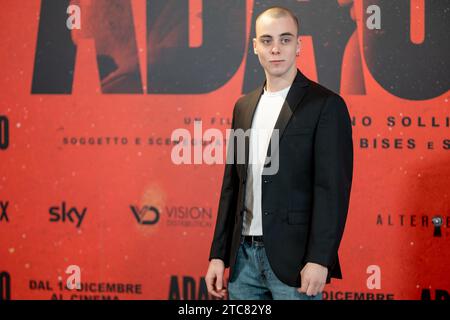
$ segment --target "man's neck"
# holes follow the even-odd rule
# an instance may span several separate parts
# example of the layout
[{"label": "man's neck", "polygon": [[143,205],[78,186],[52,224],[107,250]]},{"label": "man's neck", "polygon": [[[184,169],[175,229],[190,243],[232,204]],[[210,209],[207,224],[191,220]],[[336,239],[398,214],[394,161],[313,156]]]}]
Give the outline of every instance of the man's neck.
[{"label": "man's neck", "polygon": [[282,90],[290,86],[293,82],[295,78],[297,73],[297,69],[293,67],[290,71],[279,77],[273,77],[267,74],[266,75],[266,82],[265,89],[270,92],[274,92]]}]

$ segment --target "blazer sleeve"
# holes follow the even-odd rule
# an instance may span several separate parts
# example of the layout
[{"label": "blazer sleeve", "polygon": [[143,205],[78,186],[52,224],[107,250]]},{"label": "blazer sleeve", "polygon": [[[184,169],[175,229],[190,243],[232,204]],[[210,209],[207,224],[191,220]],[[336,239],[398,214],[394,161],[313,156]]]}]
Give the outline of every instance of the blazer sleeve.
[{"label": "blazer sleeve", "polygon": [[[239,181],[235,159],[235,145],[234,136],[232,133],[228,139],[232,139],[233,142],[227,150],[227,158],[224,171],[217,217],[213,239],[210,251],[209,260],[214,259],[220,259],[224,261],[225,267],[229,267],[230,250],[232,237],[235,221],[235,212],[237,208],[237,201],[239,189]],[[237,103],[236,103],[233,110],[232,125],[232,129],[235,129],[235,122]]]},{"label": "blazer sleeve", "polygon": [[317,126],[314,144],[314,161],[313,208],[305,262],[314,262],[332,269],[337,259],[337,254],[343,233],[348,211],[353,172],[353,145],[351,119],[346,105],[343,99],[337,94],[329,95],[321,112],[319,121]]}]

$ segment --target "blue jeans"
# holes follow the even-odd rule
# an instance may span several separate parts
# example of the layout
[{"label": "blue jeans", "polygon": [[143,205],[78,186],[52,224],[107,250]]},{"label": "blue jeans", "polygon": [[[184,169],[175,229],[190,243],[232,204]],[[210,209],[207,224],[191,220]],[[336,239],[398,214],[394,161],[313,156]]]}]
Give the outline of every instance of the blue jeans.
[{"label": "blue jeans", "polygon": [[230,300],[316,300],[322,300],[322,293],[313,296],[309,296],[304,293],[298,292],[298,288],[290,286],[282,282],[276,277],[271,268],[262,242],[253,241],[252,243],[242,242],[239,248],[233,273],[228,284],[228,292]]}]

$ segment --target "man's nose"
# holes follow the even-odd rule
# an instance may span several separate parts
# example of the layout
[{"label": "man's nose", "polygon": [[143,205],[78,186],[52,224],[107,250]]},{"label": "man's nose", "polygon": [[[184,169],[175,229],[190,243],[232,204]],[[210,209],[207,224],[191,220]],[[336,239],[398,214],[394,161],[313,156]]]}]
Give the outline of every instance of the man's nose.
[{"label": "man's nose", "polygon": [[279,54],[280,51],[279,50],[278,45],[275,45],[273,46],[271,52],[272,50],[272,54]]}]

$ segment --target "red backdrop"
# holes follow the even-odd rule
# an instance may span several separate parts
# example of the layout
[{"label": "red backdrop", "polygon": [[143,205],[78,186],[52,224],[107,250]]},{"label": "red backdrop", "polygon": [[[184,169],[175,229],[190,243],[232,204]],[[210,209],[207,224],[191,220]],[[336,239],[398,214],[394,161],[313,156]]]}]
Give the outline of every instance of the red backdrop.
[{"label": "red backdrop", "polygon": [[[216,216],[224,164],[175,165],[171,159],[171,133],[178,128],[187,128],[193,135],[193,120],[200,117],[204,129],[217,128],[226,133],[235,101],[261,81],[261,69],[254,76],[252,66],[259,68],[255,57],[249,54],[255,13],[263,8],[251,0],[209,3],[199,1],[61,1],[23,1],[3,0],[0,9],[0,125],[0,298],[23,299],[103,299],[208,299],[204,279]],[[277,2],[295,9],[305,30],[298,66],[308,77],[337,91],[344,97],[352,117],[355,158],[354,177],[347,225],[340,249],[343,278],[325,287],[324,299],[448,299],[450,290],[449,265],[450,188],[449,83],[448,52],[450,40],[439,25],[448,23],[449,1],[335,1]],[[80,266],[82,291],[64,289],[69,265]],[[81,7],[81,30],[69,30],[65,25],[69,3]],[[381,30],[367,28],[367,6],[375,3],[381,10]],[[407,39],[391,37],[398,22],[410,32]],[[432,218],[441,218],[442,226],[434,226]],[[216,62],[198,58],[205,52],[207,59],[219,57]],[[391,5],[399,7],[395,17]],[[333,64],[331,59],[337,59],[339,68]],[[201,68],[209,62],[215,67]]]}]

